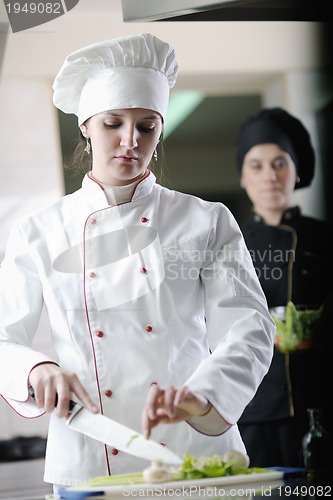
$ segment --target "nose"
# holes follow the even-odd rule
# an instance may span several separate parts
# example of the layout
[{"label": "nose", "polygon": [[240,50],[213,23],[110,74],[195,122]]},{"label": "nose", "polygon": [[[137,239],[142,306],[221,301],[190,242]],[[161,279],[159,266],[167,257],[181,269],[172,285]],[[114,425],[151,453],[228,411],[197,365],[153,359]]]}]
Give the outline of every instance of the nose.
[{"label": "nose", "polygon": [[121,137],[120,146],[129,149],[133,149],[137,147],[138,146],[137,133],[135,127],[130,126],[124,130],[122,135]]},{"label": "nose", "polygon": [[264,178],[268,181],[273,181],[277,180],[277,173],[275,169],[270,166],[267,166],[264,170]]}]

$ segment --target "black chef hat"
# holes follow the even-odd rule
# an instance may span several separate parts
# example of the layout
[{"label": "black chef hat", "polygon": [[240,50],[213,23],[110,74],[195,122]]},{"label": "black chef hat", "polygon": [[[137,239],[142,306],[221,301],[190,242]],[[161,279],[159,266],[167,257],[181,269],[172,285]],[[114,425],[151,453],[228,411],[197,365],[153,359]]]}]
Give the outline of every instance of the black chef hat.
[{"label": "black chef hat", "polygon": [[307,130],[299,120],[281,108],[276,107],[274,108],[264,108],[257,114],[248,118],[241,126],[236,142],[237,158],[237,165],[241,173],[244,157],[247,152],[254,146],[258,144],[269,143],[273,143],[277,144],[285,151],[289,153],[295,164],[298,176],[301,180],[296,184],[295,188],[302,188],[310,185],[314,175],[315,159],[315,155],[310,136]]}]

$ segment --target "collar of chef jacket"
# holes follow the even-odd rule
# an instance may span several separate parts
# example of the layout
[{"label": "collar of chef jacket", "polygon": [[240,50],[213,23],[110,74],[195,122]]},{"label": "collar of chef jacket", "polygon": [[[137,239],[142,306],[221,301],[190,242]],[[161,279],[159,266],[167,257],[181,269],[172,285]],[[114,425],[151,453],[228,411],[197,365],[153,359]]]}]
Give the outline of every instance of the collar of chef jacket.
[{"label": "collar of chef jacket", "polygon": [[[92,212],[105,208],[109,205],[103,187],[87,173],[83,179],[82,184],[82,193],[86,200],[90,208],[91,213]],[[151,193],[155,183],[156,183],[156,178],[154,174],[150,171],[147,177],[146,177],[141,181],[139,181],[133,193],[131,201],[133,201],[148,195]]]},{"label": "collar of chef jacket", "polygon": [[[301,214],[301,210],[299,206],[296,206],[286,209],[282,216],[280,224],[286,224],[293,219],[300,216]],[[260,215],[253,211],[252,216],[252,221],[257,223],[261,223],[265,224],[264,220]]]}]

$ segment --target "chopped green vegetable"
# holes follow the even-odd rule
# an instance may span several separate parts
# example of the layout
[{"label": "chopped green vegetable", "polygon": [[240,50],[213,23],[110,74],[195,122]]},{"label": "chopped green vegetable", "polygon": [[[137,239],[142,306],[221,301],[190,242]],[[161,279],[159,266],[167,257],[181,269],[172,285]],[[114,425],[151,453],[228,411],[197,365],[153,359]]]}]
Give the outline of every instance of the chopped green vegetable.
[{"label": "chopped green vegetable", "polygon": [[134,473],[122,474],[107,476],[96,477],[92,479],[87,482],[82,484],[82,486],[109,486],[122,485],[139,484],[144,483],[143,475],[142,471],[138,473]]},{"label": "chopped green vegetable", "polygon": [[138,434],[134,434],[136,435],[132,435],[130,439],[128,441],[126,445],[126,447],[130,446],[130,445],[133,441],[135,439],[138,437]]},{"label": "chopped green vegetable", "polygon": [[[256,467],[251,468],[247,467],[236,467],[231,461],[225,462],[220,455],[214,455],[210,457],[204,457],[196,458],[188,454],[184,454],[184,463],[178,469],[168,468],[170,471],[170,480],[176,481],[179,480],[188,480],[217,477],[241,474],[262,473],[269,472],[265,469]],[[85,483],[81,484],[81,486],[95,487],[112,486],[123,486],[135,484],[142,484],[146,482],[143,472],[131,473],[98,477],[94,478]]]},{"label": "chopped green vegetable", "polygon": [[276,325],[276,346],[283,352],[291,352],[299,348],[303,344],[310,341],[315,327],[322,313],[323,306],[317,309],[313,309],[297,310],[296,306],[289,300],[285,309],[285,318],[281,318],[273,309],[271,313]]},{"label": "chopped green vegetable", "polygon": [[223,476],[241,474],[248,474],[262,472],[267,472],[266,469],[259,468],[237,467],[231,462],[223,462],[221,455],[214,455],[210,457],[201,457],[198,459],[188,454],[185,454],[184,462],[176,474],[176,480],[184,480]]}]

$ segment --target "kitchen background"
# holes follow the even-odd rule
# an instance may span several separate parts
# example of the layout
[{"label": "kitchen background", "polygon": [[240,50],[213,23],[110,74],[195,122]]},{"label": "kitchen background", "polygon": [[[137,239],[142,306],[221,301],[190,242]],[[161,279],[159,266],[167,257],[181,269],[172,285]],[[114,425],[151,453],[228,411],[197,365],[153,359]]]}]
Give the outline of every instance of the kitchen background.
[{"label": "kitchen background", "polygon": [[[182,3],[199,6],[206,2],[167,2],[169,11],[176,5],[170,18],[167,14],[144,20],[142,15],[149,3],[155,6],[164,2],[133,0],[81,0],[65,15],[43,25],[12,34],[2,1],[0,5],[0,56],[1,70],[0,93],[1,124],[0,145],[0,261],[3,257],[10,228],[16,217],[40,207],[77,188],[81,181],[63,168],[78,133],[76,118],[57,112],[52,103],[52,81],[67,55],[78,48],[100,40],[147,31],[167,41],[175,47],[180,70],[177,84],[171,95],[165,147],[168,186],[209,199],[223,201],[239,219],[246,215],[248,200],[240,188],[236,166],[234,141],[240,122],[263,106],[281,106],[300,118],[310,131],[317,154],[317,171],[311,188],[298,191],[296,200],[306,214],[324,218],[332,218],[332,175],[328,167],[329,124],[332,119],[332,93],[329,31],[318,3],[315,20],[296,9],[291,17],[275,10],[269,18],[269,3],[263,19],[244,20],[236,14],[223,17],[222,10],[207,12],[201,17],[185,16],[190,12],[180,9]],[[21,436],[46,436],[48,416],[28,421],[17,415],[0,399],[0,440]],[[52,354],[47,318],[44,313],[34,346]],[[124,21],[125,13],[133,6],[135,12],[132,21]]]}]

